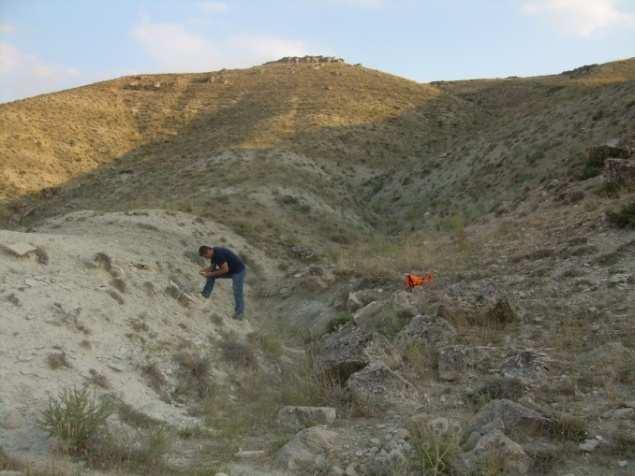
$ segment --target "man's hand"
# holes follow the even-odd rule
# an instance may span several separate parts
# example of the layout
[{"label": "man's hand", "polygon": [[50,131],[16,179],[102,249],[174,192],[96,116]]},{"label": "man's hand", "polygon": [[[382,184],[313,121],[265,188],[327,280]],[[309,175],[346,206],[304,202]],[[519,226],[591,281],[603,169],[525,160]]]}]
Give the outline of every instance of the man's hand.
[{"label": "man's hand", "polygon": [[209,277],[211,270],[209,268],[205,268],[199,271],[200,276],[201,275],[205,277]]}]

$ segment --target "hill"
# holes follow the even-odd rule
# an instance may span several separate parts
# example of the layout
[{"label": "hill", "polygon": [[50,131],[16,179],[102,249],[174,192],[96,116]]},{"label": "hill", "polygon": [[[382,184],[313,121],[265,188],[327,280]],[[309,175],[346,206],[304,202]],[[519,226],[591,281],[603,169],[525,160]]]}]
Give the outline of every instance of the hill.
[{"label": "hill", "polygon": [[[503,474],[507,475],[631,474],[635,447],[635,352],[634,225],[635,59],[585,66],[553,76],[420,83],[327,58],[289,58],[248,69],[193,74],[133,76],[0,105],[0,269],[0,354],[9,364],[0,368],[0,468],[31,475],[118,474],[342,475]],[[231,322],[230,289],[220,284],[209,302],[199,297],[197,246],[204,243],[224,244],[238,251],[247,263],[247,323]],[[38,421],[71,389],[87,388],[87,399],[112,413],[80,448],[71,447],[61,428],[46,433]],[[408,292],[403,287],[403,274],[432,272],[432,283]],[[604,163],[624,166],[619,182]]]}]

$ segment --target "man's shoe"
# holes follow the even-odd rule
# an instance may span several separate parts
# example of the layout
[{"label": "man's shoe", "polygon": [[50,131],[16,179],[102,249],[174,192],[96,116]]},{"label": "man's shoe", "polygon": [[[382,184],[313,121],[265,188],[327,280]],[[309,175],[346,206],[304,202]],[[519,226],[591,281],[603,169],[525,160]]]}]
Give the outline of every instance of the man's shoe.
[{"label": "man's shoe", "polygon": [[242,313],[238,314],[237,312],[236,314],[234,314],[232,318],[236,320],[240,320],[240,321],[244,320],[244,314]]}]

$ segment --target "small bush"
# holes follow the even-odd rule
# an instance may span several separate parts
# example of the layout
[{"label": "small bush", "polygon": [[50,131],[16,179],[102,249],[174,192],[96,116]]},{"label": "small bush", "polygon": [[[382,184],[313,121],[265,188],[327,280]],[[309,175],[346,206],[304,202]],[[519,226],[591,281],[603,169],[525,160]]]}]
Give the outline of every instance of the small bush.
[{"label": "small bush", "polygon": [[62,368],[70,368],[70,365],[67,360],[65,352],[56,352],[48,354],[47,358],[47,362],[50,369],[55,370]]},{"label": "small bush", "polygon": [[182,371],[179,376],[180,382],[179,387],[176,389],[176,393],[193,393],[202,399],[207,397],[210,394],[212,386],[209,373],[210,369],[210,360],[208,356],[195,353],[185,352],[179,352],[174,357],[175,361],[180,365]]},{"label": "small bush", "polygon": [[48,406],[38,421],[40,428],[60,440],[68,451],[74,454],[80,453],[85,451],[91,438],[99,432],[112,412],[111,406],[106,403],[98,403],[90,396],[88,390],[75,388],[66,389],[59,393],[57,397],[49,399]]},{"label": "small bush", "polygon": [[327,323],[325,332],[328,334],[339,331],[343,327],[347,324],[352,321],[353,317],[351,313],[345,312],[338,314],[335,318],[331,320]]},{"label": "small bush", "polygon": [[246,368],[252,368],[256,367],[257,363],[255,355],[253,351],[248,344],[236,341],[236,340],[231,339],[225,341],[221,344],[223,359],[227,362],[239,367]]},{"label": "small bush", "polygon": [[556,418],[556,420],[552,430],[552,434],[559,439],[580,442],[585,440],[588,434],[585,421],[580,418],[568,415],[561,415]]},{"label": "small bush", "polygon": [[279,335],[266,333],[252,333],[249,337],[251,342],[252,342],[260,347],[264,353],[273,358],[277,358],[281,357],[283,353],[283,349],[282,342]]},{"label": "small bush", "polygon": [[459,438],[458,434],[451,432],[441,434],[414,426],[411,430],[412,439],[411,443],[414,449],[413,464],[416,468],[431,476],[438,476],[451,474],[451,470],[450,463],[457,453],[459,449]]},{"label": "small bush", "polygon": [[608,212],[607,217],[608,221],[613,225],[619,228],[635,228],[635,202],[626,205],[620,210],[616,212]]}]

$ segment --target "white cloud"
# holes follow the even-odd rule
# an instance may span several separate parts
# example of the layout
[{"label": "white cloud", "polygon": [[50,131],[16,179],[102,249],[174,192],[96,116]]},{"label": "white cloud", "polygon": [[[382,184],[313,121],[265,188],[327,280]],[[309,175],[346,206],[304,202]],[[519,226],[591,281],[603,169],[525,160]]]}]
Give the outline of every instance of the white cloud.
[{"label": "white cloud", "polygon": [[6,42],[0,42],[0,101],[6,101],[67,88],[75,86],[82,82],[80,72],[76,69],[48,63],[36,56],[25,52]]},{"label": "white cloud", "polygon": [[300,41],[268,36],[245,34],[217,40],[213,42],[202,36],[187,30],[184,25],[175,23],[153,23],[145,21],[132,30],[133,37],[156,63],[161,72],[190,72],[205,71],[229,67],[245,67],[276,59],[285,56],[297,56],[307,54],[305,45]]},{"label": "white cloud", "polygon": [[543,15],[547,17],[565,32],[583,36],[588,36],[596,32],[613,27],[635,27],[635,13],[622,10],[615,0],[534,0],[524,2],[522,8],[523,12],[530,15]]},{"label": "white cloud", "polygon": [[15,28],[13,25],[6,23],[0,23],[0,34],[11,34],[15,32]]},{"label": "white cloud", "polygon": [[228,11],[228,6],[225,2],[211,1],[199,1],[199,6],[204,13],[211,13],[209,14],[218,13],[222,13]]}]

